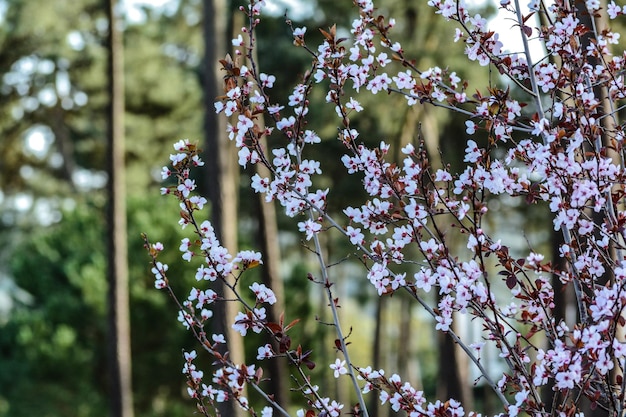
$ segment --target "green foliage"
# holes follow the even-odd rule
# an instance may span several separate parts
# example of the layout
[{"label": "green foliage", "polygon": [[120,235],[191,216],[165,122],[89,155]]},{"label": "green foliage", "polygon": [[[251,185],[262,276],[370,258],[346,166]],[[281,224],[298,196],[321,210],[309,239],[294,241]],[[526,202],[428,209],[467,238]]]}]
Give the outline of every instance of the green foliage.
[{"label": "green foliage", "polygon": [[186,25],[182,5],[174,16],[156,15],[141,24],[130,25],[125,32],[125,52],[126,118],[128,186],[136,192],[145,189],[146,185],[154,182],[154,177],[149,174],[167,162],[173,141],[179,138],[187,138],[200,142],[202,135],[201,86],[196,68],[199,63],[201,50],[200,41],[201,30],[198,25],[190,26]]},{"label": "green foliage", "polygon": [[[104,228],[102,200],[80,201],[74,210],[66,213],[61,223],[35,233],[17,249],[11,263],[11,273],[18,285],[35,297],[32,305],[15,311],[9,322],[0,329],[0,397],[9,405],[2,416],[98,416],[107,414],[106,343],[106,306],[105,249],[102,237]],[[177,225],[168,221],[176,207],[172,200],[157,196],[151,199],[133,199],[129,205],[129,242],[131,265],[131,313],[134,360],[133,365],[137,415],[186,415],[189,405],[183,393],[184,379],[180,374],[182,348],[191,349],[194,343],[176,320],[175,308],[168,298],[154,289],[147,257],[142,247],[139,230],[152,229],[155,236],[160,235],[166,246],[177,246],[180,235]],[[172,277],[193,276],[172,265]],[[174,283],[178,289],[187,291],[191,282],[182,280]],[[175,261],[164,256],[164,262]],[[31,401],[35,392],[37,400]]]},{"label": "green foliage", "polygon": [[[80,416],[96,416],[105,414],[103,390],[105,382],[101,377],[104,366],[104,322],[106,285],[104,277],[104,247],[98,232],[103,226],[93,227],[98,218],[91,211],[97,208],[92,203],[74,211],[67,221],[53,228],[37,233],[17,251],[11,263],[11,271],[18,285],[31,294],[35,301],[29,308],[16,311],[0,333],[0,348],[4,353],[0,358],[0,379],[1,391],[9,403],[7,416],[62,415],[67,411],[77,409]],[[31,399],[36,392],[37,402]]]},{"label": "green foliage", "polygon": [[[133,364],[133,373],[136,415],[165,416],[178,416],[189,415],[190,402],[184,388],[184,378],[180,371],[182,364],[182,349],[188,351],[197,347],[190,335],[176,319],[176,308],[172,301],[164,292],[158,291],[154,288],[154,277],[150,272],[149,261],[141,239],[141,233],[150,229],[150,238],[154,241],[160,240],[166,247],[175,248],[179,246],[182,233],[177,223],[172,221],[172,213],[178,213],[178,207],[174,199],[158,196],[154,187],[153,197],[129,199],[129,232],[128,236],[131,309],[131,321]],[[162,257],[162,262],[170,264],[169,274],[173,288],[179,294],[186,294],[195,282],[194,275],[186,263],[181,263],[175,251]]]}]

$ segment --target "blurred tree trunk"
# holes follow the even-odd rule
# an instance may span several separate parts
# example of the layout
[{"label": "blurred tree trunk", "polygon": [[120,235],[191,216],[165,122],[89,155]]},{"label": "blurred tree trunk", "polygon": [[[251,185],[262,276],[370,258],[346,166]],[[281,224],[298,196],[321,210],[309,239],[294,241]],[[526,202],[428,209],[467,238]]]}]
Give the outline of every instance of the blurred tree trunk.
[{"label": "blurred tree trunk", "polygon": [[[469,369],[468,358],[448,333],[437,332],[437,350],[439,354],[438,365],[437,397],[445,400],[452,398],[459,401],[470,410],[473,406],[473,397],[471,387],[469,383]],[[417,119],[419,118],[423,132],[419,132],[424,141],[430,163],[430,167],[433,172],[444,167],[440,152],[441,142],[441,136],[439,126],[432,108],[428,107],[420,107],[421,112],[411,110],[407,114],[407,125],[418,126]],[[458,320],[454,320],[451,327],[456,334],[463,338],[463,333],[458,327]],[[444,220],[436,219],[442,223],[440,229],[445,231]],[[447,245],[454,245],[455,243],[448,240]],[[440,294],[437,294],[436,301],[440,301]],[[411,117],[415,118],[411,122]]]},{"label": "blurred tree trunk", "polygon": [[109,284],[108,297],[109,354],[111,414],[114,417],[133,417],[130,330],[128,276],[125,171],[124,115],[123,43],[122,34],[116,26],[116,0],[106,0],[105,4],[109,22],[109,31],[107,39],[107,46],[109,54],[108,75],[108,85],[109,95],[107,136],[108,136],[107,162],[109,203],[107,208],[108,272],[108,280]]},{"label": "blurred tree trunk", "polygon": [[[577,321],[577,313],[569,314],[567,310],[577,312],[576,299],[571,285],[564,285],[561,281],[559,274],[552,274],[551,281],[554,292],[554,306],[551,312],[557,325],[562,321],[566,323],[570,326]],[[552,261],[554,268],[558,271],[563,271],[567,269],[567,264],[564,258],[560,256],[560,248],[564,241],[562,231],[551,231],[551,243]],[[555,415],[553,408],[555,404],[559,404],[562,399],[562,394],[552,389],[555,382],[554,378],[550,378],[550,382],[541,388],[541,393],[542,399],[546,406],[546,411]],[[548,227],[552,226],[551,221]]]},{"label": "blurred tree trunk", "polygon": [[[260,193],[254,193],[258,231],[257,239],[263,258],[263,266],[260,271],[263,283],[274,292],[277,300],[275,304],[266,306],[267,312],[267,318],[270,322],[279,323],[280,315],[285,312],[284,286],[280,270],[281,253],[278,238],[278,231],[275,202],[265,202],[265,196]],[[288,363],[280,358],[267,361],[269,393],[273,395],[276,402],[285,408],[289,407],[289,376]],[[233,38],[238,35],[242,27],[246,25],[243,13],[235,13],[233,17]],[[250,170],[262,177],[271,178],[271,172],[267,167],[261,164],[255,164]],[[262,129],[265,125],[264,115],[260,113],[256,117],[255,123]],[[264,135],[260,140],[261,147],[269,154],[266,137]],[[259,65],[258,50],[254,48],[252,52],[254,61]],[[273,346],[278,352],[278,343],[273,340]],[[243,35],[246,43],[248,34],[244,33]],[[287,318],[287,323],[292,319]]]},{"label": "blurred tree trunk", "polygon": [[[381,356],[383,336],[382,331],[384,323],[383,324],[384,313],[386,302],[386,298],[379,296],[376,297],[375,319],[375,326],[373,338],[372,361],[373,370],[377,370],[383,367]],[[379,398],[376,396],[371,396],[368,408],[369,417],[379,417],[381,409]]]},{"label": "blurred tree trunk", "polygon": [[[467,358],[462,350],[447,333],[437,332],[436,347],[439,356],[438,363],[437,397],[445,400],[452,398],[461,402],[466,408],[471,409],[473,402],[473,394],[469,383],[469,366]],[[396,151],[395,160],[401,161],[400,149],[410,143],[418,149],[421,145],[420,140],[422,140],[430,162],[430,167],[433,172],[444,167],[440,152],[441,140],[440,122],[432,108],[424,106],[407,108],[399,138],[399,143],[394,147]],[[456,319],[452,325],[452,329],[460,336],[459,332]],[[439,302],[439,294],[435,300]],[[454,245],[454,241],[447,244]]]},{"label": "blurred tree trunk", "polygon": [[400,301],[399,331],[398,336],[397,361],[397,368],[403,380],[410,381],[413,383],[416,388],[421,389],[421,380],[415,379],[411,372],[412,342],[411,322],[412,316],[412,302],[413,300],[404,294],[401,294]]},{"label": "blurred tree trunk", "polygon": [[[217,96],[223,94],[223,83],[219,60],[226,56],[228,11],[226,0],[204,0],[203,15],[203,32],[205,51],[202,73],[203,79],[205,118],[205,157],[207,170],[206,191],[211,208],[211,220],[216,234],[222,245],[233,255],[238,249],[237,222],[238,187],[239,173],[236,156],[226,134],[226,127],[224,119],[215,114],[214,103]],[[213,318],[210,322],[210,332],[214,334],[223,334],[227,342],[224,350],[228,350],[231,361],[237,364],[245,363],[243,341],[239,334],[232,329],[231,322],[237,314],[237,304],[231,302],[215,303]],[[244,412],[233,401],[219,404],[218,410],[221,416],[243,416]],[[213,288],[218,294],[226,298],[232,298],[226,285],[219,280],[214,283]]]},{"label": "blurred tree trunk", "polygon": [[[258,194],[257,203],[258,210],[259,234],[258,238],[263,256],[263,267],[261,271],[263,283],[274,292],[277,302],[271,306],[267,306],[267,317],[269,321],[278,323],[281,314],[285,311],[284,298],[284,290],[280,272],[280,248],[278,244],[278,233],[275,206],[271,203],[265,203],[263,194]],[[268,391],[283,408],[287,408],[289,401],[289,372],[287,362],[279,358],[269,360],[267,366],[271,387]],[[261,166],[257,164],[257,172],[263,176],[267,176]],[[273,345],[277,352],[278,345],[275,341]],[[286,322],[290,322],[291,318],[286,318]]]},{"label": "blurred tree trunk", "polygon": [[[594,96],[600,104],[598,113],[606,117],[597,117],[602,128],[601,143],[595,144],[596,148],[600,147],[606,152],[606,156],[613,159],[613,163],[620,164],[620,157],[615,151],[614,145],[606,132],[615,131],[617,124],[617,117],[612,108],[612,104],[607,87],[601,83],[593,87]],[[576,16],[584,26],[590,29],[597,28],[597,34],[602,33],[603,29],[608,28],[608,17],[603,13],[598,16],[590,15],[585,2],[580,1],[573,4],[576,8]],[[591,417],[603,417],[611,414],[614,410],[607,411],[599,407],[593,407],[589,399],[583,398],[581,408],[585,414]],[[607,213],[599,213],[593,212],[589,214],[596,226],[595,237],[600,238],[600,231]],[[594,30],[590,30],[581,37],[581,49],[584,50],[593,43],[597,41]],[[603,276],[596,280],[596,285],[602,286],[614,280],[612,268],[607,268]],[[617,384],[617,376],[621,374],[619,361],[615,361],[615,368],[611,373],[612,384]],[[600,59],[589,55],[586,62],[592,66],[603,65]],[[619,341],[624,339],[624,326],[619,325],[616,329],[616,337]],[[615,245],[611,241],[610,246],[611,259],[616,259],[615,252]],[[607,4],[606,0],[599,0],[601,9],[606,10]],[[592,289],[588,289],[587,293],[592,296]],[[606,46],[610,48],[610,44]]]},{"label": "blurred tree trunk", "polygon": [[[281,315],[285,310],[284,287],[280,271],[281,254],[278,239],[278,229],[274,201],[266,204],[264,194],[256,194],[257,217],[259,225],[258,238],[263,256],[263,266],[261,270],[262,280],[267,287],[273,290],[277,300],[275,304],[267,307],[267,319],[271,322],[278,323]],[[288,363],[280,358],[268,360],[267,368],[269,372],[270,386],[269,393],[273,394],[276,401],[286,409],[289,404],[289,376]],[[261,164],[255,164],[255,170],[261,177],[270,177],[269,169]],[[266,139],[261,138],[262,146],[267,149]],[[262,115],[257,122],[264,125]],[[274,342],[273,345],[277,352],[278,343]],[[290,322],[291,318],[286,318],[286,323]]]},{"label": "blurred tree trunk", "polygon": [[443,401],[452,398],[461,402],[465,406],[468,400],[468,383],[466,375],[462,368],[464,366],[459,362],[456,350],[457,346],[453,339],[447,333],[437,332],[438,367],[437,390],[436,396]]}]

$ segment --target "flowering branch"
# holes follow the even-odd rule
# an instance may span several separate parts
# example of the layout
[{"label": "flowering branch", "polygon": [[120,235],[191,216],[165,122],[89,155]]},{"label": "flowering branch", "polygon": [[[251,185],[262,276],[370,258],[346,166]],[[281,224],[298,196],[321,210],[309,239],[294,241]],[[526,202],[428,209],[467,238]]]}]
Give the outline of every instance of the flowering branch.
[{"label": "flowering branch", "polygon": [[[297,229],[313,242],[322,284],[331,310],[338,348],[344,357],[328,365],[336,378],[348,377],[359,403],[351,408],[353,415],[368,416],[363,394],[377,390],[380,401],[413,417],[464,416],[466,411],[456,399],[428,402],[422,393],[396,375],[354,364],[341,327],[337,301],[318,236],[333,228],[362,256],[366,279],[380,297],[404,289],[435,321],[435,329],[449,334],[480,372],[501,403],[506,415],[573,415],[580,412],[582,398],[616,417],[621,415],[624,403],[626,344],[621,335],[626,305],[625,210],[624,134],[616,116],[626,95],[623,79],[626,57],[611,55],[608,45],[617,42],[618,34],[581,21],[574,2],[559,0],[545,12],[547,19],[536,35],[546,47],[546,58],[533,62],[528,41],[533,31],[525,22],[540,9],[538,2],[531,2],[531,14],[524,17],[518,0],[500,2],[517,23],[524,50],[520,53],[505,52],[497,34],[487,29],[486,19],[471,13],[461,0],[428,0],[428,5],[444,19],[458,23],[454,41],[464,41],[467,60],[496,67],[530,103],[515,100],[510,89],[490,85],[468,98],[468,84],[446,68],[418,68],[391,35],[396,22],[379,14],[370,0],[355,0],[359,15],[352,24],[350,39],[339,38],[336,26],[322,31],[323,41],[317,48],[306,44],[306,29],[291,26],[294,44],[311,54],[311,68],[294,88],[285,105],[275,104],[270,93],[276,78],[260,71],[254,55],[256,27],[261,23],[262,0],[251,0],[247,8],[246,43],[241,36],[233,40],[240,52],[221,61],[225,72],[224,95],[216,99],[215,110],[229,117],[228,135],[238,149],[239,165],[263,164],[269,173],[253,175],[250,186],[269,202],[278,201],[289,217],[304,216]],[[196,195],[190,167],[202,165],[194,145],[184,140],[175,145],[171,168],[163,168],[163,179],[175,177],[176,185],[162,189],[180,200],[182,228],[192,224],[195,238],[180,242],[183,260],[204,259],[195,276],[198,282],[223,280],[234,295],[233,299],[194,287],[185,301],[179,301],[169,286],[167,267],[156,260],[162,246],[145,243],[152,257],[156,288],[166,288],[177,304],[179,319],[220,367],[213,373],[212,384],[206,385],[192,361],[195,354],[186,354],[185,369],[190,393],[205,416],[216,402],[233,400],[256,416],[242,392],[244,384],[251,385],[268,404],[261,415],[290,414],[259,386],[263,370],[255,364],[234,364],[216,349],[222,335],[205,335],[202,325],[213,316],[207,306],[214,302],[236,302],[243,308],[231,324],[241,335],[266,332],[279,346],[279,353],[269,344],[258,347],[257,361],[280,356],[296,367],[296,388],[307,400],[296,416],[339,415],[345,406],[325,395],[307,376],[313,364],[309,353],[299,345],[293,350],[287,331],[296,324],[269,323],[263,305],[276,299],[272,291],[261,284],[253,283],[254,303],[247,303],[240,287],[242,273],[263,263],[259,253],[242,250],[233,257],[215,238],[210,223],[196,221],[196,213],[207,201]],[[389,145],[384,141],[370,149],[350,119],[365,109],[360,96],[383,92],[406,101],[407,106],[430,105],[464,116],[467,137],[462,170],[432,167],[424,149],[410,145],[402,147],[403,161],[389,161]],[[313,89],[326,89],[326,102],[336,110],[339,140],[347,153],[338,157],[349,175],[359,175],[368,200],[331,214],[326,203],[333,190],[315,188],[316,177],[322,174],[322,163],[308,157],[308,149],[323,141],[314,131],[306,129]],[[491,235],[483,220],[491,215],[489,202],[502,196],[546,208],[565,241],[558,249],[565,267],[531,249],[522,256]],[[579,316],[574,324],[554,317],[555,293],[551,278],[574,287]],[[480,361],[478,352],[484,342],[494,346],[508,370],[497,381]],[[471,343],[452,327],[457,315],[467,315],[483,325],[482,343]],[[612,1],[604,12],[595,1],[586,1],[587,12],[617,18],[626,12]],[[546,386],[559,393],[552,404],[545,404],[540,388]],[[400,264],[412,269],[412,275],[396,272]],[[439,300],[433,304],[424,296],[437,291]],[[241,55],[247,57],[249,67],[238,62]],[[484,132],[485,138],[470,139],[477,132]]]}]

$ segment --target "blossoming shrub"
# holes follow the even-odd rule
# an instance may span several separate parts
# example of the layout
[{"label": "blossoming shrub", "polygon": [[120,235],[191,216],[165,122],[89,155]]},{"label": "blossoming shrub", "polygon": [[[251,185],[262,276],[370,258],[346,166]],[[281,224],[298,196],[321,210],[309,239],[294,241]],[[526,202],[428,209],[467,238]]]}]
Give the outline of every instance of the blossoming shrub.
[{"label": "blossoming shrub", "polygon": [[[312,65],[284,104],[270,94],[276,77],[260,72],[254,58],[255,34],[264,0],[253,0],[241,11],[248,16],[247,38],[238,36],[233,42],[240,53],[223,59],[225,93],[215,102],[215,110],[229,118],[228,135],[238,149],[239,165],[262,164],[270,170],[270,176],[253,175],[251,187],[269,202],[279,202],[288,216],[299,219],[298,230],[311,242],[320,268],[307,277],[322,286],[327,295],[337,337],[336,347],[344,357],[323,367],[354,388],[358,404],[340,404],[306,377],[313,364],[308,352],[285,336],[294,324],[268,322],[265,308],[277,301],[271,289],[258,283],[242,287],[240,276],[263,261],[261,254],[250,251],[231,253],[220,244],[210,223],[197,218],[207,200],[197,195],[189,168],[202,165],[196,146],[186,140],[176,143],[170,166],[163,169],[163,179],[174,178],[178,184],[162,190],[180,200],[180,225],[192,231],[180,244],[183,260],[202,259],[195,275],[199,285],[177,301],[179,321],[196,336],[203,353],[210,355],[220,367],[208,378],[195,365],[196,351],[186,353],[183,371],[188,377],[188,394],[197,400],[200,411],[209,416],[218,402],[235,401],[253,415],[291,414],[260,388],[263,360],[278,356],[292,364],[294,388],[303,394],[297,416],[368,415],[364,395],[375,395],[395,411],[414,416],[451,416],[476,415],[454,399],[432,399],[392,372],[352,362],[338,316],[337,301],[319,241],[320,234],[335,228],[364,259],[363,277],[381,297],[400,291],[407,293],[433,318],[437,331],[448,332],[478,369],[501,403],[501,415],[572,415],[580,413],[580,398],[616,417],[623,414],[626,344],[623,335],[626,283],[623,132],[617,117],[626,93],[623,80],[626,54],[612,56],[610,48],[620,35],[600,26],[602,16],[618,20],[626,11],[612,2],[601,10],[599,1],[556,0],[548,9],[539,1],[530,1],[530,12],[523,14],[518,1],[501,0],[500,7],[509,14],[525,48],[517,53],[505,52],[498,34],[488,30],[484,17],[471,15],[462,0],[428,0],[433,11],[456,26],[455,42],[464,42],[467,59],[496,68],[502,76],[502,87],[490,86],[469,95],[466,82],[443,68],[417,69],[394,37],[394,20],[380,15],[371,0],[355,0],[358,13],[347,39],[338,38],[336,27],[321,31],[325,41],[313,47],[306,42],[307,28],[292,28],[294,44],[310,53]],[[368,132],[359,132],[351,125],[350,116],[363,110],[358,98],[365,94],[381,94],[380,100],[405,100],[407,106],[433,105],[466,115],[466,134],[483,133],[467,141],[462,171],[430,168],[424,149],[409,144],[402,148],[403,161],[391,161],[388,143],[369,149],[361,140]],[[349,175],[358,175],[369,198],[357,207],[345,207],[341,216],[332,216],[326,209],[333,190],[315,188],[314,177],[321,175],[321,164],[306,155],[321,139],[306,126],[310,92],[325,87],[327,102],[337,111],[338,139],[346,148],[340,159]],[[523,258],[514,258],[506,243],[492,238],[481,226],[487,217],[501,215],[488,209],[487,200],[502,195],[530,204],[542,203],[563,238],[559,260],[531,250]],[[215,302],[238,302],[241,308],[230,324],[241,335],[266,332],[277,343],[258,346],[258,356],[240,365],[218,351],[225,336],[204,331]],[[494,381],[478,359],[474,341],[461,340],[452,325],[457,315],[468,315],[483,326],[484,342],[498,350],[509,370]],[[552,277],[575,290],[579,318],[574,324],[555,319]],[[170,290],[166,266],[157,260],[163,245],[146,243],[152,257],[156,288]],[[250,409],[243,387],[259,392],[268,403],[262,411]],[[533,62],[528,39],[539,38],[545,48],[544,58]],[[231,294],[217,294],[209,288],[210,281],[223,280]],[[450,236],[461,237],[466,248],[460,251],[450,244]],[[540,14],[545,25],[535,30],[527,25]],[[416,266],[413,275],[397,272],[403,263]],[[426,294],[438,292],[437,305],[429,304]],[[544,397],[549,390],[559,393],[549,405]],[[504,297],[493,291],[494,286],[509,288]],[[417,250],[421,257],[407,256],[409,247]],[[271,151],[261,146],[264,137],[271,143]],[[523,102],[510,94],[513,87]]]}]

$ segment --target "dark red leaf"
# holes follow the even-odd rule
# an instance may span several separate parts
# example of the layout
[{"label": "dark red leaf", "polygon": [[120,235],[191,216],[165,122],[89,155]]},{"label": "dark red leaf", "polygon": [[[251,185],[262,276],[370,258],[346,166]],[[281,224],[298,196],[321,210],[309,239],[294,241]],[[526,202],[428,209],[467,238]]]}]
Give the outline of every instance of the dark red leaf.
[{"label": "dark red leaf", "polygon": [[515,276],[513,275],[509,275],[506,280],[506,284],[509,289],[513,289],[517,283],[517,280]]},{"label": "dark red leaf", "polygon": [[289,349],[291,344],[291,340],[289,336],[285,335],[283,335],[280,341],[279,346],[279,353],[286,353]]},{"label": "dark red leaf", "polygon": [[270,322],[265,325],[275,334],[282,333],[282,328],[279,324],[271,322]]},{"label": "dark red leaf", "polygon": [[338,339],[335,340],[335,345],[338,350],[341,351],[342,351],[341,341]]}]

